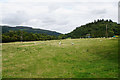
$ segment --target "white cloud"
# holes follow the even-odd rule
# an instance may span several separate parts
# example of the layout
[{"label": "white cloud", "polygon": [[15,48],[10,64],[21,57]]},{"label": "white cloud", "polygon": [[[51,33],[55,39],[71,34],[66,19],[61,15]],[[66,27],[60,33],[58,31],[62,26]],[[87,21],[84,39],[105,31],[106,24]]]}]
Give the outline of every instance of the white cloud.
[{"label": "white cloud", "polygon": [[0,0],[3,2],[9,2],[7,1],[12,2],[118,2],[120,0]]},{"label": "white cloud", "polygon": [[2,16],[2,24],[15,25],[27,25],[32,26],[36,28],[40,28],[44,29],[53,30],[64,33],[70,32],[71,31],[77,27],[81,25],[83,25],[89,22],[91,22],[95,20],[96,19],[102,18],[105,19],[112,19],[112,20],[117,22],[117,4],[118,0],[69,0],[69,3],[68,0],[11,0],[7,1],[3,2],[0,3],[2,8]]}]

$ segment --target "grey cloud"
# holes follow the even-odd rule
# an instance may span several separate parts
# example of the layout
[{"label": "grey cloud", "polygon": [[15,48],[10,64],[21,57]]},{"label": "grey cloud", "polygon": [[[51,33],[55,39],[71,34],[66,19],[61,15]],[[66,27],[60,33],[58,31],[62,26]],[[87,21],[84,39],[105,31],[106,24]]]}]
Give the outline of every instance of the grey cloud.
[{"label": "grey cloud", "polygon": [[30,18],[22,11],[18,11],[15,13],[13,13],[3,16],[2,21],[3,24],[18,25],[19,25],[24,22],[28,20]]},{"label": "grey cloud", "polygon": [[105,9],[101,9],[103,10],[94,10],[90,12],[93,14],[103,14],[107,13],[107,10]]},{"label": "grey cloud", "polygon": [[54,11],[61,7],[59,4],[60,3],[51,3],[50,5],[49,3],[48,9],[49,7],[49,12]]},{"label": "grey cloud", "polygon": [[59,25],[65,25],[69,24],[69,21],[62,21],[57,23]]},{"label": "grey cloud", "polygon": [[53,23],[55,24],[56,22],[57,21],[51,18],[47,17],[45,18],[43,18],[42,22],[45,23],[49,24],[48,23],[54,24]]},{"label": "grey cloud", "polygon": [[62,21],[54,19],[50,18],[46,18],[48,19],[44,18],[46,19],[42,20],[42,23],[48,25],[52,25],[50,26],[55,25],[66,25],[70,22],[69,21],[63,20],[60,20]]}]

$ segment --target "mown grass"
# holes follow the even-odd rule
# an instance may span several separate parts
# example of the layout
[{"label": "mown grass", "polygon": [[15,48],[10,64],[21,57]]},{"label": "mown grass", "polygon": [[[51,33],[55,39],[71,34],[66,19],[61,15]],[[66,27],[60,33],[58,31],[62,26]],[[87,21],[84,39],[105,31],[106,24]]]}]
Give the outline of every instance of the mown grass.
[{"label": "mown grass", "polygon": [[[118,40],[116,39],[68,39],[64,40],[61,40],[62,44],[60,46],[59,43],[60,40],[44,41],[28,42],[19,42],[7,43],[3,43],[2,52],[3,68],[2,72],[3,78],[117,78],[118,76]],[[73,46],[71,43],[72,41],[74,44]]]}]

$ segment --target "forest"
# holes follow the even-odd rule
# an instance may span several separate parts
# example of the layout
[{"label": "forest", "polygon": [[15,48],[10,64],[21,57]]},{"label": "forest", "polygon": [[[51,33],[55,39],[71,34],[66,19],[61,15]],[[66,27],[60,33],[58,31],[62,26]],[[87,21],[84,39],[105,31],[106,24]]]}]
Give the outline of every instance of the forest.
[{"label": "forest", "polygon": [[111,20],[97,19],[99,20],[94,20],[94,22],[89,23],[85,25],[83,25],[79,27],[76,28],[76,29],[71,32],[65,35],[69,36],[67,37],[76,38],[87,38],[88,36],[92,38],[105,37],[113,37],[115,35],[120,35],[120,25],[119,25],[115,22],[114,22]]}]

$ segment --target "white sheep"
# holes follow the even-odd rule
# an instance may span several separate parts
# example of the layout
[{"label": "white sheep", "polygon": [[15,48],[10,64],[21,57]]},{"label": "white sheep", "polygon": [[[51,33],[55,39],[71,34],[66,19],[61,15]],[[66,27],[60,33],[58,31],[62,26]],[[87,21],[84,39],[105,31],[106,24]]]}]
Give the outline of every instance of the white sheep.
[{"label": "white sheep", "polygon": [[36,42],[33,43],[36,44]]},{"label": "white sheep", "polygon": [[61,41],[60,40],[59,45],[61,45]]},{"label": "white sheep", "polygon": [[73,41],[71,44],[74,45]]}]

